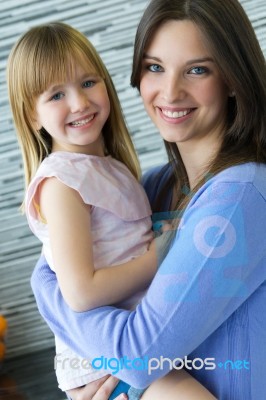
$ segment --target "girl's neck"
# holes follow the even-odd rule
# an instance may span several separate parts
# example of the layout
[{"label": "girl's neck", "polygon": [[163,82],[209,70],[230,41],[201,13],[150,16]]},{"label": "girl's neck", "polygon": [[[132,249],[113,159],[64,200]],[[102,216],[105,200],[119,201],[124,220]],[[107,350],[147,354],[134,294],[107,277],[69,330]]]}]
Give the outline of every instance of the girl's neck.
[{"label": "girl's neck", "polygon": [[101,157],[105,156],[104,148],[102,144],[92,144],[87,146],[71,145],[68,144],[64,145],[56,143],[53,143],[52,148],[52,153],[61,151],[62,152],[78,153],[83,154]]}]

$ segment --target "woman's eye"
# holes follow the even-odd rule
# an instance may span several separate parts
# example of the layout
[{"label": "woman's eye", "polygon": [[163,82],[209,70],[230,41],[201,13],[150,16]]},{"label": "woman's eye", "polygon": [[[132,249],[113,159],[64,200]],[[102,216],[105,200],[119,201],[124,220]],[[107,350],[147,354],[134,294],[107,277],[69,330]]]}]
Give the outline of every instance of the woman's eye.
[{"label": "woman's eye", "polygon": [[156,64],[150,64],[152,65],[148,65],[147,69],[148,67],[148,71],[149,70],[152,72],[162,72],[163,70],[163,69],[160,65]]},{"label": "woman's eye", "polygon": [[59,92],[55,94],[51,97],[51,100],[55,100],[56,101],[61,99],[64,95],[62,92]]},{"label": "woman's eye", "polygon": [[189,71],[190,74],[201,75],[207,72],[208,71],[206,67],[201,67],[197,66],[199,67],[194,67],[191,69]]},{"label": "woman's eye", "polygon": [[95,83],[94,81],[88,80],[89,81],[85,81],[83,84],[83,87],[88,88],[92,87]]}]

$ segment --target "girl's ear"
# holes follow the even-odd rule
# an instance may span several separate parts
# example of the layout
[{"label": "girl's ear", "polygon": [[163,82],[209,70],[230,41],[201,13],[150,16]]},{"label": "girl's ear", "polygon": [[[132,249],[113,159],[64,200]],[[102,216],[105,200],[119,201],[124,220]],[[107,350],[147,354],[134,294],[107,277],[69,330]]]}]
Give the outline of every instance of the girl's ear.
[{"label": "girl's ear", "polygon": [[35,128],[38,132],[39,131],[42,129],[42,125],[40,124],[36,121],[35,122]]},{"label": "girl's ear", "polygon": [[33,129],[37,131],[41,130],[42,126],[38,120],[38,117],[35,115],[33,115],[32,118],[32,123]]}]

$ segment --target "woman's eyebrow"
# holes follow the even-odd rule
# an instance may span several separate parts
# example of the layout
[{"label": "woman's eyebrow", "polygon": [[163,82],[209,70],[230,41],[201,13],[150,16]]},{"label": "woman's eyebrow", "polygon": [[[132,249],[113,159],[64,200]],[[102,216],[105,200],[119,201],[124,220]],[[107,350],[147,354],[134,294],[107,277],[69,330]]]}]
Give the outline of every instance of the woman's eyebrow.
[{"label": "woman's eyebrow", "polygon": [[[187,61],[186,64],[187,65],[198,63],[207,62],[214,62],[213,58],[205,56],[204,56],[202,57],[201,57],[193,59]],[[153,60],[158,62],[162,62],[162,60],[158,57],[150,55],[144,52],[143,59],[148,59]]]},{"label": "woman's eyebrow", "polygon": [[190,64],[201,63],[206,62],[210,62],[214,63],[214,59],[210,57],[199,57],[201,58],[192,59],[187,61],[186,63],[187,65]]},{"label": "woman's eyebrow", "polygon": [[163,61],[159,58],[154,56],[147,55],[149,54],[144,53],[143,58],[144,59],[151,59],[158,62],[162,62]]}]

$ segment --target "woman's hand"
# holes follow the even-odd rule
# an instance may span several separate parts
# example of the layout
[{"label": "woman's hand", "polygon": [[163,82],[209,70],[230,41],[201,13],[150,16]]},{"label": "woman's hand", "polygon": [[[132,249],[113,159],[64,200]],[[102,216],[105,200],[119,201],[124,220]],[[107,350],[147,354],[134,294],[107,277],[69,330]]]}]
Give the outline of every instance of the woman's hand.
[{"label": "woman's hand", "polygon": [[[111,375],[107,375],[97,380],[92,382],[81,388],[73,389],[67,391],[67,395],[68,394],[72,400],[108,400],[111,394],[115,388],[119,381],[117,378]],[[126,394],[121,394],[114,400],[125,400],[128,398]]]}]

